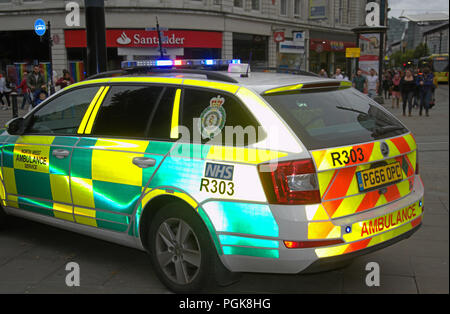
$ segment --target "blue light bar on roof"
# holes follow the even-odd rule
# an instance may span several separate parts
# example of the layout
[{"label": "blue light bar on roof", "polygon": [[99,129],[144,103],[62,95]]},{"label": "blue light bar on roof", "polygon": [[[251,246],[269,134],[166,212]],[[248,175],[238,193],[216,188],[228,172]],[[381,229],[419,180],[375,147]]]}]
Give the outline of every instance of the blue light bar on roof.
[{"label": "blue light bar on roof", "polygon": [[169,66],[173,66],[173,61],[171,60],[156,60],[156,66],[158,67]]},{"label": "blue light bar on roof", "polygon": [[140,60],[124,61],[120,64],[122,69],[137,67],[165,67],[202,66],[207,66],[205,67],[214,66],[225,66],[231,64],[239,64],[241,63],[240,59],[231,59],[233,60],[225,59],[178,59],[174,60]]}]

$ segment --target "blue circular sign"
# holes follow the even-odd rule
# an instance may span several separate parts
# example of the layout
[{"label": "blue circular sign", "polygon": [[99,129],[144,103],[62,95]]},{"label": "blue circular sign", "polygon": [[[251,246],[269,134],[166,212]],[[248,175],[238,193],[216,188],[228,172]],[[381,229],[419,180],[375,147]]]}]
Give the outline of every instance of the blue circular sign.
[{"label": "blue circular sign", "polygon": [[41,19],[37,19],[34,24],[34,28],[35,32],[38,36],[43,36],[45,34],[46,30],[46,26],[45,21]]}]

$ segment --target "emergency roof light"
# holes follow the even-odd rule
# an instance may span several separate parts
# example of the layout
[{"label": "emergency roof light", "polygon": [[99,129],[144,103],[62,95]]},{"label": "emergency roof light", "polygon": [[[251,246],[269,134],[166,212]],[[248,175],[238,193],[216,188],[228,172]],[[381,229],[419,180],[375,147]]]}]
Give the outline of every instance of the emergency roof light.
[{"label": "emergency roof light", "polygon": [[173,60],[167,59],[161,60],[139,60],[123,61],[121,64],[121,68],[124,69],[136,67],[161,67],[159,68],[168,67],[181,67],[210,66],[227,66],[230,64],[239,64],[241,63],[240,59],[177,59]]}]

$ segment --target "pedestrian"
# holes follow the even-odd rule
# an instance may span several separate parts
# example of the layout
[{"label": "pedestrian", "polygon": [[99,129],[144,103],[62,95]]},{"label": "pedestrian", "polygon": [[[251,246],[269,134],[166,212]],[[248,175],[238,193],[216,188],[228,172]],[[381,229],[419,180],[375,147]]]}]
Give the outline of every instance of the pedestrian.
[{"label": "pedestrian", "polygon": [[[416,84],[416,88],[413,101],[413,108],[414,108],[418,109],[419,105],[419,89],[417,85]],[[416,68],[413,75],[416,82],[418,82],[417,81],[419,74],[419,70],[420,69]],[[420,73],[421,76],[423,74],[421,73]]]},{"label": "pedestrian", "polygon": [[400,87],[401,77],[399,72],[395,72],[395,73],[392,79],[392,108],[396,108],[395,107],[399,108],[400,96],[401,98]]},{"label": "pedestrian", "polygon": [[325,69],[321,69],[318,75],[320,76],[318,77],[327,78],[328,78],[328,75]]},{"label": "pedestrian", "polygon": [[21,90],[23,98],[22,103],[20,108],[23,110],[25,107],[26,103],[32,104],[31,96],[30,93],[30,89],[29,89],[27,84],[28,72],[26,71],[24,71],[22,80],[18,87],[19,90]]},{"label": "pedestrian", "polygon": [[412,71],[410,69],[406,70],[405,75],[402,79],[400,85],[400,91],[402,96],[403,104],[403,116],[406,116],[406,109],[408,106],[408,114],[411,118],[413,103],[413,101],[414,95],[416,91],[416,82],[413,75]]},{"label": "pedestrian", "polygon": [[47,94],[45,90],[42,89],[39,93],[38,92],[37,98],[35,102],[35,106],[34,107],[38,106],[41,103],[47,98]]},{"label": "pedestrian", "polygon": [[362,74],[362,70],[360,69],[358,69],[357,73],[353,79],[352,84],[353,82],[353,87],[362,93],[366,93],[365,92],[367,89],[367,80],[365,76],[363,75]]},{"label": "pedestrian", "polygon": [[378,95],[379,87],[379,79],[377,75],[376,76],[376,72],[374,69],[370,69],[370,74],[367,78],[367,84],[368,96],[373,99]]},{"label": "pedestrian", "polygon": [[391,95],[391,86],[392,80],[389,72],[387,71],[385,71],[385,72],[382,79],[382,86],[384,93],[384,98],[386,99],[390,99]]},{"label": "pedestrian", "polygon": [[55,85],[58,86],[60,86],[61,89],[63,89],[68,86],[74,83],[74,81],[70,75],[69,71],[65,69],[63,71],[63,77],[59,78]]},{"label": "pedestrian", "polygon": [[35,103],[41,90],[45,90],[46,88],[46,83],[43,75],[42,74],[38,65],[33,66],[33,72],[28,75],[27,82],[28,87],[29,87],[32,94],[34,106],[36,105]]},{"label": "pedestrian", "polygon": [[335,73],[332,78],[337,79],[335,80],[340,80],[340,81],[344,80],[344,77],[341,72],[343,71],[339,68],[337,68]]},{"label": "pedestrian", "polygon": [[428,108],[432,109],[435,105],[435,92],[438,87],[438,77],[436,76],[434,76],[432,90],[432,95],[430,103],[430,107]]},{"label": "pedestrian", "polygon": [[434,75],[433,75],[428,67],[423,70],[423,75],[419,75],[416,83],[419,88],[419,104],[420,108],[419,115],[422,116],[423,109],[425,109],[425,113],[428,118],[429,114],[429,107],[432,95],[432,88],[434,79]]},{"label": "pedestrian", "polygon": [[[5,110],[9,109],[10,105],[10,99],[9,95],[11,91],[9,83],[9,80],[3,75],[5,74],[0,72],[0,100],[2,107],[3,108],[0,109]],[[7,104],[7,106],[5,106],[5,104],[3,100],[3,97],[5,97]]]}]

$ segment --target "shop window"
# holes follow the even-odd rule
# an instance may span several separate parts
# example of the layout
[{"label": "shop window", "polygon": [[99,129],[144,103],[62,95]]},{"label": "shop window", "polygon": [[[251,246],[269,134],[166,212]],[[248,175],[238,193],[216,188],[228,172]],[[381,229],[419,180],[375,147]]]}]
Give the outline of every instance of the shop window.
[{"label": "shop window", "polygon": [[257,11],[261,10],[260,9],[260,0],[252,0],[251,3],[252,10]]},{"label": "shop window", "polygon": [[249,63],[251,55],[251,62],[252,67],[267,67],[268,61],[268,36],[263,36],[255,35],[239,33],[233,33],[233,58],[239,59],[244,63]]},{"label": "shop window", "polygon": [[243,8],[243,4],[244,6],[243,2],[245,1],[241,0],[234,0],[234,7]]},{"label": "shop window", "polygon": [[294,17],[299,18],[301,15],[301,0],[294,0]]}]

